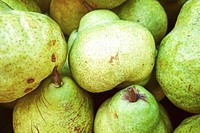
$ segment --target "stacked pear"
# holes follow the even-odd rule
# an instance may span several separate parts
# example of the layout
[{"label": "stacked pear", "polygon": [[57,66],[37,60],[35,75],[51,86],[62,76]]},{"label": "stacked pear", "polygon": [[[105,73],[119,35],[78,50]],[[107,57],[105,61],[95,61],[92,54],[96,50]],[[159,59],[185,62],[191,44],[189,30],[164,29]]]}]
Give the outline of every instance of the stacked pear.
[{"label": "stacked pear", "polygon": [[175,128],[174,133],[189,133],[187,132],[194,133],[198,133],[200,128],[200,114],[195,114],[197,115],[193,115],[184,119],[183,120],[179,125]]},{"label": "stacked pear", "polygon": [[13,111],[13,128],[15,133],[35,132],[48,133],[68,133],[79,132],[92,133],[94,112],[93,111],[93,102],[91,98],[90,94],[81,88],[70,78],[65,76],[63,77],[60,76],[56,68],[55,68],[53,72],[53,76],[51,76],[44,80],[38,88],[34,91],[19,99]]},{"label": "stacked pear", "polygon": [[114,12],[104,9],[101,10],[95,10],[88,13],[84,16],[80,22],[79,28],[77,29],[77,33],[73,31],[73,38],[70,51],[69,52],[69,65],[72,75],[74,79],[80,86],[88,91],[96,93],[110,90],[120,84],[125,82],[130,83],[138,83],[147,80],[153,69],[155,61],[156,51],[154,39],[151,33],[146,28],[139,24],[130,21],[120,20],[118,16]]},{"label": "stacked pear", "polygon": [[140,24],[147,28],[152,34],[154,38],[157,45],[159,44],[162,39],[165,35],[167,30],[168,25],[168,21],[167,15],[163,7],[158,0],[127,0],[122,4],[114,9],[114,10],[120,18],[119,19],[132,21]]},{"label": "stacked pear", "polygon": [[30,11],[42,13],[41,12],[39,5],[33,0],[0,0],[4,2],[13,9],[17,10]]},{"label": "stacked pear", "polygon": [[114,133],[118,132],[123,133],[131,132],[138,133],[142,132],[143,133],[148,133],[150,132],[155,133],[159,132],[160,133],[171,133],[172,131],[172,127],[171,122],[166,111],[163,107],[162,105],[158,104],[154,96],[143,87],[139,85],[132,85],[119,91],[111,97],[104,101],[97,111],[94,122],[94,133]]},{"label": "stacked pear", "polygon": [[188,112],[193,113],[200,113],[200,73],[200,47],[199,43],[200,37],[200,21],[199,17],[200,11],[200,0],[188,0],[183,6],[178,16],[175,27],[173,29],[169,34],[165,36],[160,45],[156,62],[156,77],[159,83],[165,94],[173,104],[182,109]]},{"label": "stacked pear", "polygon": [[52,19],[46,15],[40,13],[17,10],[10,10],[8,11],[1,11],[0,18],[0,41],[1,39],[0,48],[0,82],[0,103],[10,102],[15,100],[23,96],[32,91],[39,86],[40,82],[51,74],[54,67],[61,68],[65,62],[67,50],[67,46],[65,38],[61,29],[57,23]]}]

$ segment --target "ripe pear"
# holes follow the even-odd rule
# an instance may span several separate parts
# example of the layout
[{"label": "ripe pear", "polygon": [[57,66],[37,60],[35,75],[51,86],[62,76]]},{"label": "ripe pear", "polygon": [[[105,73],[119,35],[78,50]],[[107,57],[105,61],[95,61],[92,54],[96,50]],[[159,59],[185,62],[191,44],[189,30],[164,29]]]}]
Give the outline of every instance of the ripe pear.
[{"label": "ripe pear", "polygon": [[200,0],[188,0],[183,6],[178,16],[175,26],[169,34],[165,36],[160,45],[156,62],[156,77],[158,82],[163,90],[165,94],[172,103],[178,107],[188,112],[193,113],[200,113],[200,73],[200,47],[199,43],[200,37],[200,21],[199,17],[200,11]]},{"label": "ripe pear", "polygon": [[120,20],[115,20],[110,22],[96,25],[86,30],[79,32],[77,36],[73,42],[71,49],[69,53],[69,65],[72,75],[74,79],[80,86],[88,91],[96,93],[97,92],[101,92],[113,89],[115,87],[123,82],[132,82],[136,83],[140,82],[144,80],[149,76],[153,69],[155,61],[156,52],[155,43],[152,34],[144,27],[139,24],[130,21]]},{"label": "ripe pear", "polygon": [[42,13],[41,12],[39,5],[33,0],[0,0],[6,3],[8,5],[13,9],[17,10],[30,11]]},{"label": "ripe pear", "polygon": [[198,133],[200,128],[200,114],[195,114],[197,115],[193,115],[184,119],[179,125],[175,128],[174,133]]},{"label": "ripe pear", "polygon": [[9,102],[13,101],[21,97],[34,90],[39,85],[42,80],[51,74],[54,67],[57,66],[59,70],[65,62],[67,50],[65,37],[64,37],[60,27],[55,21],[46,15],[39,13],[33,12],[29,12],[14,10],[9,10],[11,11],[1,12],[0,17],[0,38],[1,42],[0,49],[0,96],[0,103]]},{"label": "ripe pear", "polygon": [[111,97],[104,101],[98,109],[94,120],[94,133],[118,133],[116,132],[125,133],[132,132],[136,133],[140,133],[140,132],[144,133],[155,132],[159,130],[161,132],[167,132],[163,126],[159,128],[159,127],[163,121],[162,122],[163,116],[162,117],[161,114],[159,106],[154,96],[143,87],[139,85],[131,85],[126,88],[122,89],[116,93]]},{"label": "ripe pear", "polygon": [[165,11],[161,4],[156,0],[128,0],[119,6],[115,9],[112,11],[115,11],[120,18],[120,19],[125,20],[127,20],[139,23],[140,24],[147,28],[152,34],[154,37],[156,44],[159,44],[162,39],[165,35],[167,30],[168,23],[167,22],[167,16]]},{"label": "ripe pear", "polygon": [[55,67],[53,77],[51,76],[44,80],[38,88],[34,91],[19,99],[13,111],[13,128],[15,133],[35,132],[48,133],[68,133],[79,132],[92,133],[94,115],[93,108],[93,101],[89,93],[84,90],[77,85],[71,78],[65,76],[61,78],[58,72]]},{"label": "ripe pear", "polygon": [[126,1],[127,0],[85,0],[92,8],[97,9],[101,9],[99,8],[103,9],[101,8],[106,9],[111,9],[116,7],[120,5]]},{"label": "ripe pear", "polygon": [[50,16],[59,24],[62,29],[63,32],[67,35],[68,35],[74,30],[78,28],[79,22],[82,17],[91,10],[87,3],[86,4],[84,0],[75,0],[77,1],[71,0],[51,0],[50,7]]}]

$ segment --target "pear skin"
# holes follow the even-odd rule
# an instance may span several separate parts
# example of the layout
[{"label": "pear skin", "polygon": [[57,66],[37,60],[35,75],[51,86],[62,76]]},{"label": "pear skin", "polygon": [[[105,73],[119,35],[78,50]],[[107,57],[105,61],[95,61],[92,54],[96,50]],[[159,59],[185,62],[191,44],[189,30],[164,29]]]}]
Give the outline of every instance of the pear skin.
[{"label": "pear skin", "polygon": [[181,9],[174,28],[162,41],[159,48],[157,57],[156,62],[156,77],[158,82],[163,90],[165,94],[172,103],[176,106],[188,112],[193,113],[200,113],[200,96],[199,98],[200,92],[200,74],[199,76],[200,68],[200,49],[199,45],[200,35],[199,37],[200,31],[200,21],[199,17],[200,9],[200,0],[190,0],[185,3]]},{"label": "pear skin", "polygon": [[190,133],[188,132],[193,133],[198,133],[200,128],[199,125],[200,127],[200,115],[198,114],[195,115],[195,114],[191,116],[186,118],[175,128],[174,133]]},{"label": "pear skin", "polygon": [[89,6],[83,1],[85,0],[75,0],[77,1],[71,0],[52,0],[50,6],[50,16],[59,24],[62,29],[63,32],[67,35],[68,35],[74,30],[78,28],[80,19],[88,12],[91,10]]},{"label": "pear skin", "polygon": [[34,91],[19,99],[13,111],[13,128],[15,133],[35,132],[48,133],[62,133],[67,132],[65,133],[79,132],[92,133],[94,112],[93,111],[93,101],[89,93],[82,89],[70,78],[66,76],[60,79],[58,73],[54,70],[54,77],[51,76],[44,80],[38,88]]},{"label": "pear skin", "polygon": [[93,8],[96,9],[103,9],[101,8],[106,9],[111,9],[116,7],[120,5],[126,1],[127,0],[85,0],[88,4],[89,5]]},{"label": "pear skin", "polygon": [[167,15],[164,9],[160,3],[156,0],[128,0],[113,10],[114,11],[115,11],[120,18],[119,19],[132,21],[140,24],[147,28],[152,34],[154,37],[157,46],[165,35],[167,30],[168,24],[167,19]]},{"label": "pear skin", "polygon": [[160,112],[158,104],[154,96],[143,87],[139,85],[132,85],[119,91],[111,97],[104,101],[97,111],[94,122],[94,133],[114,133],[118,132],[122,133],[133,132],[139,132],[146,133],[153,132],[157,126],[161,118],[160,116]]},{"label": "pear skin", "polygon": [[69,53],[69,65],[72,75],[74,79],[80,86],[88,91],[93,92],[101,92],[113,89],[115,87],[119,84],[125,81],[129,82],[133,82],[137,83],[144,80],[149,76],[153,69],[155,61],[156,52],[155,43],[152,34],[144,27],[136,23],[129,21],[119,20],[115,21],[90,28],[79,33],[78,34],[73,44]]},{"label": "pear skin", "polygon": [[30,11],[42,13],[41,12],[39,5],[33,0],[0,0],[4,2],[12,8],[12,9],[17,10]]},{"label": "pear skin", "polygon": [[23,96],[32,91],[39,86],[40,82],[51,74],[55,66],[57,66],[59,70],[63,65],[66,58],[67,49],[66,42],[65,38],[58,24],[52,19],[46,15],[40,13],[32,12],[27,12],[16,10],[9,10],[11,11],[1,12],[0,17],[0,37],[1,43],[0,50],[1,48],[0,57],[0,94],[0,103],[10,102],[15,100]]}]

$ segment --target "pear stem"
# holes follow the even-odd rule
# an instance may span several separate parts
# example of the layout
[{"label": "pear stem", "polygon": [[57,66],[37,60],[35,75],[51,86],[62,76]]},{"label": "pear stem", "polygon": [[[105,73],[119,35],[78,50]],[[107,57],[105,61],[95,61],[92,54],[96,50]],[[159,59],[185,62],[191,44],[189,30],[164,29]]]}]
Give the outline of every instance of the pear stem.
[{"label": "pear stem", "polygon": [[124,95],[124,98],[130,102],[136,102],[138,99],[138,94],[136,90],[137,89],[132,88],[134,87],[129,87],[126,91]]},{"label": "pear stem", "polygon": [[60,88],[62,85],[62,81],[59,73],[56,66],[55,68],[54,66],[53,73],[53,78],[54,84],[59,86]]}]

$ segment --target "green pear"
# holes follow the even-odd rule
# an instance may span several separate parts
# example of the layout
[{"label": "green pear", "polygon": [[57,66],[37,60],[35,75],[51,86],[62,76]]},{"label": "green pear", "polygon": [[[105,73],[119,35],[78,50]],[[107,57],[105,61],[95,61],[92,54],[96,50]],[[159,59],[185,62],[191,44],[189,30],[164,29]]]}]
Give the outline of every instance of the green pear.
[{"label": "green pear", "polygon": [[96,9],[104,8],[105,9],[111,9],[116,7],[120,5],[126,1],[127,0],[85,0],[90,6]]},{"label": "green pear", "polygon": [[50,7],[50,16],[59,24],[62,29],[63,32],[67,35],[68,35],[74,30],[78,28],[80,19],[87,13],[91,10],[89,6],[83,1],[85,0],[76,0],[78,1],[70,0],[51,0]]},{"label": "green pear", "polygon": [[149,76],[153,69],[155,61],[156,52],[155,43],[152,34],[144,27],[139,24],[130,21],[120,20],[116,20],[111,22],[100,24],[87,29],[88,30],[83,30],[78,34],[73,43],[71,49],[69,53],[69,65],[72,75],[74,79],[80,86],[88,91],[93,92],[101,92],[113,89],[115,87],[123,82],[127,82],[136,83],[140,82],[144,80]]},{"label": "green pear", "polygon": [[165,94],[172,103],[178,107],[188,112],[193,113],[200,113],[200,81],[200,48],[199,44],[200,36],[199,37],[200,31],[200,21],[199,17],[200,11],[200,0],[188,0],[183,6],[178,16],[175,27],[173,29],[169,34],[165,36],[161,43],[158,51],[158,55],[156,61],[156,77],[158,82],[163,90]]},{"label": "green pear", "polygon": [[100,10],[95,10],[88,13],[84,15],[81,19],[79,24],[78,31],[79,32],[86,29],[94,27],[98,25],[101,25],[107,23],[112,22],[116,20],[120,20],[119,19],[118,15],[111,11],[106,9],[98,9]]},{"label": "green pear", "polygon": [[56,22],[46,15],[39,13],[33,12],[29,12],[14,10],[9,10],[11,11],[1,12],[0,17],[0,38],[1,42],[0,47],[0,82],[0,103],[9,102],[13,101],[17,99],[34,90],[40,83],[43,79],[50,75],[54,67],[57,66],[59,70],[65,62],[67,50],[65,38],[59,26]]},{"label": "green pear", "polygon": [[195,114],[197,115],[193,115],[186,118],[175,128],[174,133],[198,133],[200,128],[200,114]]},{"label": "green pear", "polygon": [[82,89],[70,78],[65,75],[62,79],[55,67],[53,73],[53,77],[51,76],[44,80],[38,88],[34,91],[28,94],[22,98],[18,100],[13,111],[13,128],[15,133],[35,132],[48,133],[71,133],[76,132],[78,133],[83,132],[88,133],[92,133],[94,115],[93,108],[93,101],[89,93]]},{"label": "green pear", "polygon": [[159,129],[160,133],[164,133],[164,132],[168,133],[165,131],[164,127],[160,128],[157,126],[162,122],[163,116],[162,117],[161,114],[159,106],[154,96],[143,87],[139,85],[131,85],[126,88],[122,89],[116,93],[111,97],[104,101],[98,109],[94,120],[94,133],[118,133],[116,132],[123,133],[133,132],[136,133],[146,133],[155,132]]},{"label": "green pear", "polygon": [[1,0],[0,1],[0,11],[2,11],[7,10],[5,11],[9,10],[12,10],[12,8],[7,4]]},{"label": "green pear", "polygon": [[166,14],[167,14],[168,22],[168,29],[167,33],[171,31],[173,28],[176,22],[177,18],[178,15],[182,6],[186,0],[159,0],[159,1],[165,10]]},{"label": "green pear", "polygon": [[167,22],[167,16],[165,11],[161,4],[156,0],[128,0],[114,10],[117,14],[122,20],[127,20],[139,23],[140,24],[147,28],[152,34],[154,37],[156,43],[159,44],[159,43],[165,35],[167,30],[168,23]]},{"label": "green pear", "polygon": [[41,12],[40,8],[37,3],[33,0],[0,0],[6,3],[8,5],[13,9],[17,10],[30,11],[37,12]]}]

